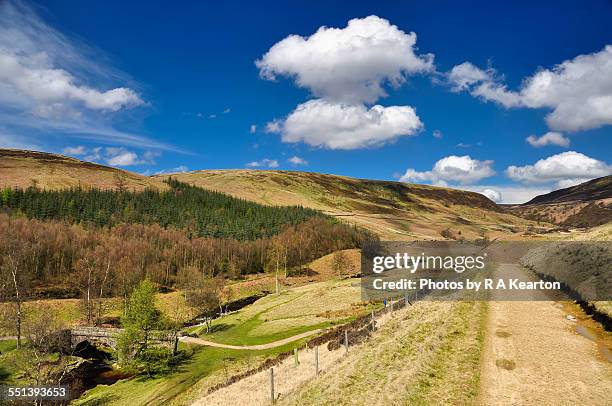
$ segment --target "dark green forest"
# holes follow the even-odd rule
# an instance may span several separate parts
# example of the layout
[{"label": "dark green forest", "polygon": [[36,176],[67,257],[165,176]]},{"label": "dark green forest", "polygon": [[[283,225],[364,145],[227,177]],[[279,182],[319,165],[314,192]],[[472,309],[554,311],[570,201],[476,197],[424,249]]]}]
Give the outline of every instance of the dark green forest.
[{"label": "dark green forest", "polygon": [[229,238],[239,240],[253,240],[278,234],[284,226],[299,224],[310,218],[325,215],[314,210],[296,206],[266,206],[229,196],[225,194],[207,190],[171,179],[167,182],[171,188],[166,191],[148,190],[137,192],[122,190],[108,190],[75,188],[63,190],[44,190],[34,187],[23,189],[2,189],[1,200],[3,207],[18,215],[22,214],[31,219],[50,220],[63,220],[73,223],[103,227],[110,227],[120,224],[157,224],[164,228],[172,226],[186,230],[188,234],[197,237]]}]

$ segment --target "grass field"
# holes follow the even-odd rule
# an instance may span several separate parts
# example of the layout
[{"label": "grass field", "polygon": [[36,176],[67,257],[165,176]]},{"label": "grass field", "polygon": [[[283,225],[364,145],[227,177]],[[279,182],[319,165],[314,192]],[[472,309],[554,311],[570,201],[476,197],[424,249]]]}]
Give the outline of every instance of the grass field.
[{"label": "grass field", "polygon": [[271,294],[236,312],[219,318],[213,321],[211,333],[206,334],[206,328],[202,326],[190,330],[208,340],[231,345],[252,345],[268,343],[308,331],[347,322],[369,311],[370,306],[360,302],[360,285],[358,279],[347,279],[342,281],[331,280],[309,284],[283,291],[280,295]]},{"label": "grass field", "polygon": [[[150,378],[135,378],[122,380],[110,386],[100,385],[88,392],[78,400],[73,402],[74,405],[90,406],[97,405],[126,405],[130,406],[151,405],[181,405],[188,404],[204,394],[208,388],[225,381],[231,376],[245,369],[257,366],[267,358],[291,349],[303,343],[299,341],[285,346],[263,351],[245,351],[196,346],[187,350],[193,351],[193,356],[173,372],[166,375]],[[182,349],[187,349],[185,345],[181,344]]]},{"label": "grass field", "polygon": [[[267,343],[307,331],[346,321],[368,310],[368,306],[355,305],[360,299],[359,281],[354,279],[340,280],[331,280],[315,283],[286,290],[279,295],[269,295],[235,313],[216,319],[213,324],[215,332],[205,335],[202,327],[192,329],[200,332],[205,339],[229,344],[248,345]],[[151,379],[137,378],[120,381],[110,386],[99,386],[89,392],[74,404],[81,405],[96,405],[100,404],[121,405],[185,404],[202,396],[208,388],[243,370],[257,366],[266,358],[302,345],[305,340],[300,340],[270,350],[256,351],[247,351],[195,346],[189,348],[194,352],[191,358],[170,374]],[[181,348],[188,348],[183,343]]]}]

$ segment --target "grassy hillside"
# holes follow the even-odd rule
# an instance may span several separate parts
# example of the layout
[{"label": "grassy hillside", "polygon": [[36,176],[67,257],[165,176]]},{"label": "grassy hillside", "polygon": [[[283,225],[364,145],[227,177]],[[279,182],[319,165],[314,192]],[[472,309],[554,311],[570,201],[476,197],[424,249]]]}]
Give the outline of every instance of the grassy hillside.
[{"label": "grassy hillside", "polygon": [[15,187],[26,188],[35,184],[39,187],[45,189],[60,189],[80,186],[84,188],[96,187],[102,189],[116,189],[119,177],[127,190],[142,190],[148,187],[163,190],[167,189],[167,185],[160,180],[97,164],[59,155],[41,152],[7,149],[0,149],[0,188],[9,187]]},{"label": "grassy hillside", "polygon": [[[487,235],[492,238],[521,233],[533,223],[506,213],[490,200],[477,193],[424,185],[407,184],[398,182],[357,179],[339,176],[305,172],[244,170],[210,170],[171,175],[177,180],[265,204],[278,205],[300,205],[321,210],[327,213],[367,228],[388,239],[440,238],[440,233],[449,228],[447,234],[457,238],[474,238],[480,235]],[[157,178],[165,179],[166,175]]]},{"label": "grassy hillside", "polygon": [[612,175],[595,179],[567,188],[556,190],[547,194],[537,196],[528,202],[523,205],[551,204],[554,203],[602,200],[600,199],[612,198]]},{"label": "grassy hillside", "polygon": [[525,204],[508,207],[508,211],[524,218],[539,221],[544,221],[570,227],[582,227],[587,228],[605,224],[612,221],[612,176],[606,176],[567,188],[554,191],[544,195],[537,196]]}]

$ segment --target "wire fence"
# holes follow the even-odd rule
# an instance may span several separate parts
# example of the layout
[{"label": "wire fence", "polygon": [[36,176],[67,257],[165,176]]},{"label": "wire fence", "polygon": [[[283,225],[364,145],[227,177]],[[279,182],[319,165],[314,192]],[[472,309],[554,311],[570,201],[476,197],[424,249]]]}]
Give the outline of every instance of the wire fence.
[{"label": "wire fence", "polygon": [[[419,294],[413,293],[394,300],[384,300],[382,308],[373,310],[368,314],[360,317],[347,324],[335,327],[307,341],[303,346],[280,354],[273,358],[268,359],[257,367],[232,376],[224,382],[209,388],[203,404],[227,404],[236,393],[249,393],[249,403],[256,404],[275,403],[282,394],[289,393],[300,384],[318,375],[349,352],[351,347],[362,343],[368,339],[377,328],[378,321],[393,312],[412,304],[418,300]],[[236,391],[230,390],[230,385],[236,385]]]}]

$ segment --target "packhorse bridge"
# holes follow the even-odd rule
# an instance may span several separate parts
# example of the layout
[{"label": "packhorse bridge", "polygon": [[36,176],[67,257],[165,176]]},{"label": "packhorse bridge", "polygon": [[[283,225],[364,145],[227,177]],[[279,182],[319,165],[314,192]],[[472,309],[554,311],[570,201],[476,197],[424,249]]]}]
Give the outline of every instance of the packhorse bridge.
[{"label": "packhorse bridge", "polygon": [[[84,326],[80,327],[76,327],[69,330],[70,334],[70,341],[73,348],[77,347],[81,343],[85,342],[94,343],[100,343],[110,347],[115,348],[117,344],[117,338],[123,329],[117,328],[95,327]],[[153,331],[150,336],[150,340],[153,345],[163,346],[170,348],[175,348],[175,342],[179,339],[173,334],[168,334],[167,332]]]}]

